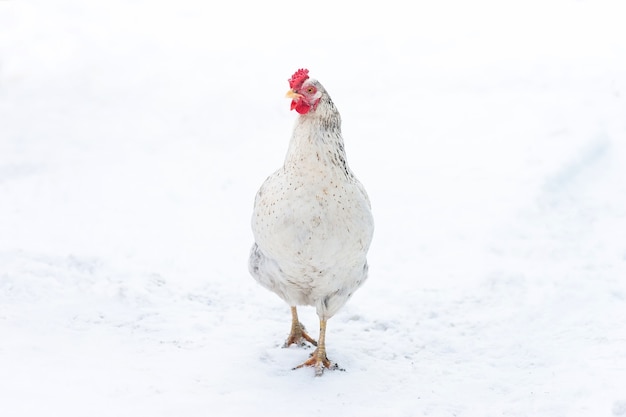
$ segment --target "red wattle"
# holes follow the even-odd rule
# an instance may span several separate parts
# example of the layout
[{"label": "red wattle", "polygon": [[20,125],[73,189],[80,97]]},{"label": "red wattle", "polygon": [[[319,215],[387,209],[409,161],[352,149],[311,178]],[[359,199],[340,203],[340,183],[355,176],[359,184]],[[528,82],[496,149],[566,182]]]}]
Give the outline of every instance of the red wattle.
[{"label": "red wattle", "polygon": [[309,112],[310,108],[310,106],[303,100],[294,101],[291,102],[291,110],[295,109],[299,114],[305,114]]}]

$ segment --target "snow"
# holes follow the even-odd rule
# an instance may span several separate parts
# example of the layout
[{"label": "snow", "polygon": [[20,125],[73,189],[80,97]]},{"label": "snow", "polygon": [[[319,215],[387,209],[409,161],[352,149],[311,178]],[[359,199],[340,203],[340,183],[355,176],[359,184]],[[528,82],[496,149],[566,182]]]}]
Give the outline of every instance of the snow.
[{"label": "snow", "polygon": [[[619,1],[591,0],[435,2],[363,2],[359,8],[322,1],[307,6],[285,1],[249,2],[88,2],[0,1],[0,402],[3,416],[285,416],[289,415],[402,416],[625,416],[626,412],[626,29]],[[328,324],[327,345],[330,358],[346,369],[315,378],[311,369],[292,370],[311,350],[280,348],[289,328],[289,306],[254,282],[246,270],[252,237],[249,222],[254,194],[262,181],[282,163],[295,116],[283,95],[291,72],[304,66],[327,87],[342,114],[348,162],[369,191],[377,226],[370,254],[370,279]],[[314,310],[301,308],[301,319],[314,335],[318,326]]]}]

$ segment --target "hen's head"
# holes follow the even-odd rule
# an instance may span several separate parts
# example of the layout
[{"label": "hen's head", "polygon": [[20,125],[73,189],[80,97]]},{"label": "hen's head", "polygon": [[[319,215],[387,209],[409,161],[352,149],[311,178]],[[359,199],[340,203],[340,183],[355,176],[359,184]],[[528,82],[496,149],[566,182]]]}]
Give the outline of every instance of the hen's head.
[{"label": "hen's head", "polygon": [[307,69],[300,69],[295,72],[289,80],[290,89],[285,96],[292,99],[291,106],[291,110],[295,110],[300,114],[306,114],[310,111],[315,111],[323,92],[321,86],[318,82],[309,78]]}]

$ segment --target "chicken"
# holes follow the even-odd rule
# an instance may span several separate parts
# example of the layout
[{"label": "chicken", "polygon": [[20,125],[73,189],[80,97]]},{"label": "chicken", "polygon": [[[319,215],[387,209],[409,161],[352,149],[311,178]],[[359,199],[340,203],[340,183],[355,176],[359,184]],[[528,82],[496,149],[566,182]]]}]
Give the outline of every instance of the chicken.
[{"label": "chicken", "polygon": [[[266,179],[256,195],[252,218],[252,228],[255,241],[250,252],[249,265],[250,273],[261,285],[275,293],[291,307],[292,322],[291,331],[284,346],[310,344],[317,346],[310,358],[294,369],[310,366],[314,368],[317,376],[322,375],[325,369],[340,369],[327,358],[325,338],[327,322],[348,300],[367,278],[368,268],[366,257],[372,239],[374,227],[369,198],[364,188],[347,165],[342,135],[340,114],[323,86],[316,80],[310,79],[306,69],[299,69],[289,80],[290,88],[286,96],[291,99],[291,108],[299,113],[293,132],[283,167]],[[297,315],[298,305],[315,306],[320,324],[319,338],[317,342],[307,334]]]}]

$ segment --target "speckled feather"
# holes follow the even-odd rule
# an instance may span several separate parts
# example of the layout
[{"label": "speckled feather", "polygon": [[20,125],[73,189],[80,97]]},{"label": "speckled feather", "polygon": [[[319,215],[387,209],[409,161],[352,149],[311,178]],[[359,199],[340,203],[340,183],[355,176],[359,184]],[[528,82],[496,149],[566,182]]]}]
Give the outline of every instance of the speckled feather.
[{"label": "speckled feather", "polygon": [[302,305],[314,305],[320,318],[325,320],[333,316],[347,301],[353,293],[367,278],[368,269],[366,256],[373,234],[373,220],[367,192],[348,167],[341,131],[341,118],[329,95],[317,80],[307,79],[303,87],[313,86],[321,96],[314,110],[299,116],[294,128],[284,165],[264,182],[256,196],[252,220],[252,228],[255,239],[250,255],[249,268],[252,275],[260,284],[277,294],[291,306]]}]

